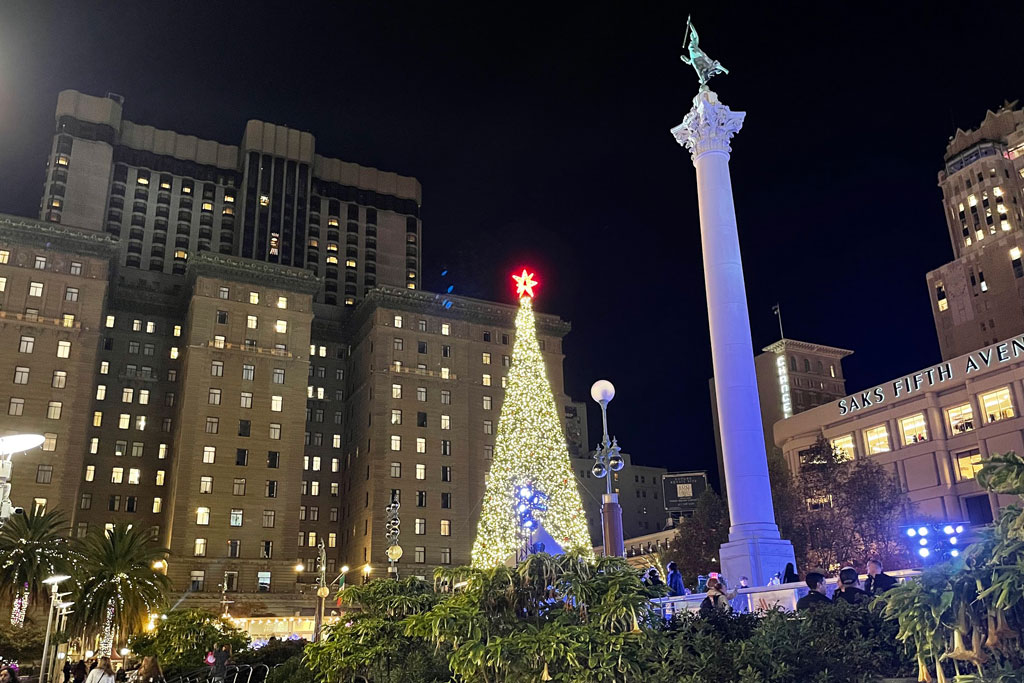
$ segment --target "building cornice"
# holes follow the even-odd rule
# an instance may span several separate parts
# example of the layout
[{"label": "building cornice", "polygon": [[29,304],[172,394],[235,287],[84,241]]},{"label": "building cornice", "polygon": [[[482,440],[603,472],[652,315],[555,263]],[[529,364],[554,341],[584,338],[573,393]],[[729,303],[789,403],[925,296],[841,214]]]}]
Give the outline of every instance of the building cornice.
[{"label": "building cornice", "polygon": [[119,251],[118,243],[105,233],[89,231],[65,225],[5,214],[0,214],[0,239],[7,239],[22,244],[111,260]]},{"label": "building cornice", "polygon": [[837,347],[805,342],[791,339],[784,338],[764,348],[761,351],[773,353],[782,353],[786,351],[796,351],[806,353],[813,353],[833,357],[839,359],[851,355],[853,351]]},{"label": "building cornice", "polygon": [[[411,290],[397,287],[381,286],[367,292],[366,296],[353,313],[351,320],[351,329],[356,329],[378,308],[437,316],[479,324],[510,328],[514,326],[518,306],[452,295],[443,295],[422,290]],[[555,315],[547,314],[536,314],[537,328],[541,333],[562,338],[571,330],[571,324]],[[450,307],[445,307],[445,301],[451,302]]]},{"label": "building cornice", "polygon": [[195,278],[201,276],[227,279],[257,285],[269,286],[280,289],[313,295],[320,287],[320,279],[308,270],[209,252],[200,252],[191,257],[188,264],[187,279],[190,286],[194,286]]}]

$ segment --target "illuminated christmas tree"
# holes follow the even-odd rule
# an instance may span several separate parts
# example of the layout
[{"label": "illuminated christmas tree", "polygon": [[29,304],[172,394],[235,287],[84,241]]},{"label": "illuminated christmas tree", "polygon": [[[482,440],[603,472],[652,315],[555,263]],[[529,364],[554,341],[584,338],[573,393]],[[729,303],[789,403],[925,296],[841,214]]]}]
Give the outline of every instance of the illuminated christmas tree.
[{"label": "illuminated christmas tree", "polygon": [[532,275],[524,269],[521,275],[514,275],[521,306],[515,320],[516,333],[504,400],[499,420],[492,464],[485,481],[485,490],[477,535],[472,551],[473,567],[486,568],[500,565],[517,553],[523,543],[518,506],[520,489],[527,487],[546,494],[545,508],[534,515],[541,526],[562,549],[591,553],[590,539],[581,500],[569,458],[563,427],[559,417],[538,341],[532,301],[537,283]]}]

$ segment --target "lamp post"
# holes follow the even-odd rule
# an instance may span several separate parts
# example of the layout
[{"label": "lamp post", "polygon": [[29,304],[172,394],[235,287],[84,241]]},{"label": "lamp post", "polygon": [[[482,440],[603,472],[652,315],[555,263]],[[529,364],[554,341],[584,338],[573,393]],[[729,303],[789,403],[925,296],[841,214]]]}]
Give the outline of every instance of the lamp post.
[{"label": "lamp post", "polygon": [[40,683],[46,683],[47,672],[47,661],[49,653],[50,641],[54,615],[57,607],[59,597],[58,590],[58,584],[70,578],[68,575],[53,575],[44,580],[43,583],[49,585],[51,589],[47,623],[44,641],[44,648],[40,668]]},{"label": "lamp post", "polygon": [[44,443],[46,437],[36,434],[18,434],[0,437],[0,526],[13,514],[23,514],[23,509],[14,507],[11,503],[10,498],[11,485],[9,482],[12,470],[12,463],[11,458],[13,454],[30,450]]},{"label": "lamp post", "polygon": [[[331,581],[327,582],[327,567],[326,548],[324,542],[320,541],[318,547],[317,588],[316,592],[317,600],[314,619],[314,630],[312,642],[318,642],[321,634],[325,612],[325,601],[330,592],[330,588],[337,583],[340,591],[344,586],[347,574],[350,569],[348,565],[342,565],[340,574]],[[304,572],[306,568],[300,561],[294,568],[297,572]],[[369,574],[369,566],[368,564],[363,573]]]},{"label": "lamp post", "polygon": [[602,442],[594,455],[596,461],[592,470],[596,478],[606,478],[606,493],[602,495],[602,526],[604,555],[608,557],[613,556],[624,557],[624,543],[622,527],[622,511],[618,501],[618,494],[613,492],[612,473],[620,471],[624,465],[616,439],[609,439],[607,423],[607,405],[614,398],[615,389],[611,382],[606,380],[599,380],[592,385],[590,397],[601,406],[603,430]]}]

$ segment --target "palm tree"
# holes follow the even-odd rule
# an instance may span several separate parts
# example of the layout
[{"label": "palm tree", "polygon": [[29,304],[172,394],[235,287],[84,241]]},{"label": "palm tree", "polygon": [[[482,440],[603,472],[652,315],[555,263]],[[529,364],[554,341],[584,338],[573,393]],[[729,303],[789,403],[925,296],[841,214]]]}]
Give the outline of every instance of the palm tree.
[{"label": "palm tree", "polygon": [[74,613],[74,625],[92,635],[102,628],[100,651],[109,654],[116,634],[127,635],[139,630],[147,614],[155,613],[162,604],[170,584],[166,576],[154,568],[154,562],[163,560],[168,551],[155,543],[152,532],[129,524],[116,524],[109,530],[93,532],[84,539],[81,545],[81,551],[85,559]]},{"label": "palm tree", "polygon": [[69,527],[66,516],[58,510],[44,511],[32,509],[21,515],[12,515],[0,528],[0,594],[12,601],[11,624],[18,626],[23,626],[25,613],[31,603],[45,596],[46,586],[42,583],[47,577],[60,573],[70,573],[78,557],[67,537]]}]

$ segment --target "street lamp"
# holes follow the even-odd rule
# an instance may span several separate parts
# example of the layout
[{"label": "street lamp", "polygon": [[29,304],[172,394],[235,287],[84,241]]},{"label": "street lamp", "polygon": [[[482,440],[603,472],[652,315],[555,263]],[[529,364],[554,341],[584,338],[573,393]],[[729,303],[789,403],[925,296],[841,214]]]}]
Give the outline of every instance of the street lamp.
[{"label": "street lamp", "polygon": [[615,397],[615,389],[611,382],[606,380],[599,380],[592,385],[591,398],[601,406],[603,430],[602,442],[594,455],[595,461],[592,471],[597,478],[606,478],[606,493],[602,495],[602,526],[604,555],[608,557],[613,556],[624,557],[624,543],[622,527],[622,511],[618,501],[618,494],[613,492],[612,473],[620,471],[625,465],[616,439],[610,439],[608,434],[607,419],[607,405]]},{"label": "street lamp", "polygon": [[14,507],[10,501],[11,486],[9,482],[12,470],[11,455],[33,449],[44,443],[46,437],[36,434],[17,434],[0,437],[0,525],[13,514],[23,514],[23,509]]},{"label": "street lamp", "polygon": [[59,596],[58,591],[58,584],[72,577],[65,575],[53,575],[44,580],[43,583],[49,585],[51,589],[47,623],[44,642],[44,649],[40,666],[40,683],[46,683],[47,672],[47,661],[49,653],[51,631],[53,624],[53,619],[58,603]]},{"label": "street lamp", "polygon": [[[317,589],[316,593],[317,599],[314,627],[313,642],[319,642],[325,613],[325,601],[329,594],[332,586],[337,583],[340,589],[344,588],[345,579],[349,569],[348,565],[342,565],[340,574],[331,581],[327,582],[327,567],[326,548],[322,539],[318,545],[318,560]],[[296,570],[300,571],[301,564],[296,566]]]}]

